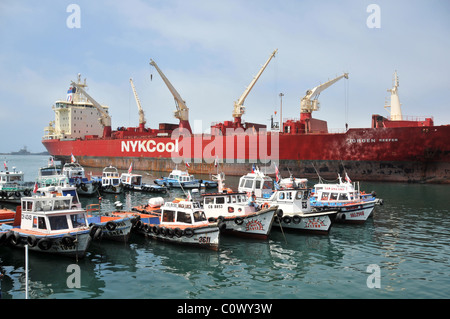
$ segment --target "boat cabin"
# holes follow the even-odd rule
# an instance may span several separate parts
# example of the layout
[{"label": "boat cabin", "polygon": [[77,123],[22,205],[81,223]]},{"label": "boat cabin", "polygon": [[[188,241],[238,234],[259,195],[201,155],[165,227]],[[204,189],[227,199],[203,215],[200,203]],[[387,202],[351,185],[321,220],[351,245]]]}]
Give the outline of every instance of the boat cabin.
[{"label": "boat cabin", "polygon": [[193,224],[201,222],[207,222],[206,216],[204,212],[201,208],[198,202],[183,201],[176,202],[178,201],[166,202],[161,208],[161,224],[172,223]]},{"label": "boat cabin", "polygon": [[72,179],[77,180],[77,179],[81,181],[81,180],[86,179],[85,175],[85,171],[83,167],[80,164],[76,163],[65,163],[63,167],[63,174],[69,178],[69,180]]},{"label": "boat cabin", "polygon": [[359,192],[355,190],[354,186],[349,183],[343,183],[339,184],[315,184],[314,191],[313,200],[323,202],[339,202],[339,201],[343,202],[357,200],[359,199]]},{"label": "boat cabin", "polygon": [[273,191],[273,180],[269,177],[258,171],[245,175],[240,178],[238,189],[239,192],[243,192],[250,193],[254,192],[257,198],[268,198],[272,195]]},{"label": "boat cabin", "polygon": [[196,181],[196,180],[193,175],[189,175],[188,172],[177,170],[173,170],[169,175],[167,178],[179,181],[180,183],[191,182]]},{"label": "boat cabin", "polygon": [[24,173],[20,171],[15,171],[15,169],[14,168],[13,172],[7,171],[5,172],[1,171],[0,174],[0,184],[19,183],[23,183],[24,181]]},{"label": "boat cabin", "polygon": [[203,200],[203,207],[208,217],[216,217],[230,215],[241,215],[255,211],[255,208],[248,205],[248,197],[246,193],[214,193],[212,194],[202,194]]},{"label": "boat cabin", "polygon": [[102,178],[102,186],[118,186],[121,184],[121,180],[117,168],[110,166],[103,169]]},{"label": "boat cabin", "polygon": [[122,184],[127,185],[137,186],[141,186],[142,184],[142,175],[126,173],[122,173],[121,176],[121,180]]},{"label": "boat cabin", "polygon": [[287,212],[294,211],[292,212],[301,211],[306,211],[310,210],[310,203],[309,199],[310,193],[309,189],[282,189],[276,191],[268,200],[260,199],[261,202],[267,202],[273,205],[278,205],[283,211]]},{"label": "boat cabin", "polygon": [[21,203],[21,229],[27,229],[50,234],[59,231],[76,229],[82,227],[87,227],[88,224],[85,211],[78,209],[71,209],[72,203],[72,196],[58,196],[54,195],[51,196],[23,197]]}]

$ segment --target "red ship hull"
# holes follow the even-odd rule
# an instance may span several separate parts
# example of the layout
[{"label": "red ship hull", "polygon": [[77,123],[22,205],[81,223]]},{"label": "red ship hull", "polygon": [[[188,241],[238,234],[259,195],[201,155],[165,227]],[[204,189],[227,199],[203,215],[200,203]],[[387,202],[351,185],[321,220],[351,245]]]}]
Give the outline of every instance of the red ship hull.
[{"label": "red ship hull", "polygon": [[253,162],[261,167],[270,165],[273,161],[277,164],[282,176],[287,176],[289,172],[298,177],[315,178],[319,176],[328,179],[334,179],[345,171],[354,180],[392,181],[438,183],[450,183],[450,126],[428,126],[350,129],[345,133],[275,134],[271,133],[242,136],[225,136],[195,135],[177,140],[170,137],[157,137],[152,134],[142,133],[124,138],[90,138],[71,140],[47,139],[42,142],[51,155],[62,161],[69,161],[72,153],[81,165],[92,167],[103,167],[113,165],[120,169],[127,169],[132,161],[134,169],[142,170],[169,171],[184,162],[190,163],[190,172],[208,174],[216,171],[214,164],[216,157],[220,159],[220,170],[229,175],[243,175],[249,171]]}]

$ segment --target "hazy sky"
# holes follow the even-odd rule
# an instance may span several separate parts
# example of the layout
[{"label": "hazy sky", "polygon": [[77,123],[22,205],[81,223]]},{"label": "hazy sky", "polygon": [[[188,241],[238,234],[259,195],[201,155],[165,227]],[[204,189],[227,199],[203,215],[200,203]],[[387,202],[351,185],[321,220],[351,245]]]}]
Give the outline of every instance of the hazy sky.
[{"label": "hazy sky", "polygon": [[[183,98],[190,109],[191,126],[195,120],[202,120],[201,132],[208,130],[211,122],[231,120],[233,105],[274,50],[278,51],[245,101],[246,111],[243,120],[269,125],[270,116],[280,107],[279,92],[283,93],[283,118],[299,118],[300,100],[306,91],[345,72],[349,72],[349,79],[339,81],[320,95],[321,109],[312,116],[327,121],[329,129],[343,129],[347,120],[349,127],[370,127],[372,114],[389,115],[384,106],[392,80],[393,71],[397,70],[400,82],[399,93],[404,116],[434,116],[435,125],[450,124],[450,33],[450,3],[446,1],[364,1],[360,0],[338,1],[194,0],[62,1],[0,0],[0,129],[1,135],[0,152],[16,151],[25,144],[31,152],[45,151],[41,141],[44,127],[55,118],[51,107],[57,99],[64,99],[71,80],[75,80],[79,72],[87,81],[89,92],[99,103],[109,105],[113,126],[138,126],[138,112],[129,81],[132,77],[147,118],[147,126],[157,128],[160,122],[178,123],[173,116],[175,105],[172,96],[156,71],[149,64],[150,58],[156,62]],[[72,19],[75,12],[67,9],[73,3],[80,8],[79,20]],[[375,12],[367,9],[372,4],[378,4],[379,20],[372,19]],[[379,28],[369,28],[367,20],[379,22]],[[79,27],[70,28],[68,22],[80,22]]]}]

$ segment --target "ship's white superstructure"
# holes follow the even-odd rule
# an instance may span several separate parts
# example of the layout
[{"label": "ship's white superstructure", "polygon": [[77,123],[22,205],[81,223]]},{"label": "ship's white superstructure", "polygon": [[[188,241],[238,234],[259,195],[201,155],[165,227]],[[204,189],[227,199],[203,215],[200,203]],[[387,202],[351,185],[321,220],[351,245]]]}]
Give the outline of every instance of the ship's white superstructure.
[{"label": "ship's white superstructure", "polygon": [[[102,116],[95,106],[93,104],[82,92],[73,85],[68,89],[66,100],[58,100],[52,107],[55,113],[55,120],[51,122],[45,129],[44,139],[73,139],[85,137],[87,135],[93,135],[102,136],[103,132],[103,127],[99,120]],[[87,87],[85,79],[83,84],[81,81],[81,75],[78,73],[78,78],[77,85],[83,89]],[[109,108],[108,106],[102,105],[103,110],[107,113]]]}]

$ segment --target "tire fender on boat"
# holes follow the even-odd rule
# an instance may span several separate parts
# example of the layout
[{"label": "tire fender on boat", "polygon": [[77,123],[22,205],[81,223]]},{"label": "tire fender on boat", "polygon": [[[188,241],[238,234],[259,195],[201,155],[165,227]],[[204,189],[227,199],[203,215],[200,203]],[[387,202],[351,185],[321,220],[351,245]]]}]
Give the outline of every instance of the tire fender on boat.
[{"label": "tire fender on boat", "polygon": [[276,214],[280,219],[283,215],[283,211],[281,209],[277,209],[276,212]]},{"label": "tire fender on boat", "polygon": [[186,237],[190,238],[191,237],[194,235],[194,230],[191,228],[186,228],[184,231]]},{"label": "tire fender on boat", "polygon": [[243,223],[244,219],[241,217],[237,217],[235,218],[235,222],[237,225],[241,225]]},{"label": "tire fender on boat", "polygon": [[10,236],[9,239],[9,243],[14,246],[17,245],[20,241],[20,235],[17,233],[12,231]]},{"label": "tire fender on boat", "polygon": [[284,216],[282,219],[284,223],[289,224],[291,221],[291,217],[289,216]]},{"label": "tire fender on boat", "polygon": [[47,250],[51,248],[53,243],[52,242],[50,239],[46,238],[41,238],[38,243],[38,247],[42,250]]},{"label": "tire fender on boat", "polygon": [[108,221],[106,224],[106,226],[107,230],[112,231],[114,231],[116,229],[117,225],[117,224],[111,221]]},{"label": "tire fender on boat", "polygon": [[67,247],[72,247],[74,245],[75,239],[73,236],[69,235],[64,235],[61,240],[62,244]]},{"label": "tire fender on boat", "polygon": [[31,247],[35,247],[37,243],[37,238],[33,235],[31,235],[27,237],[27,244]]},{"label": "tire fender on boat", "polygon": [[295,224],[299,224],[301,220],[301,217],[298,215],[294,215],[292,219],[293,223]]}]

